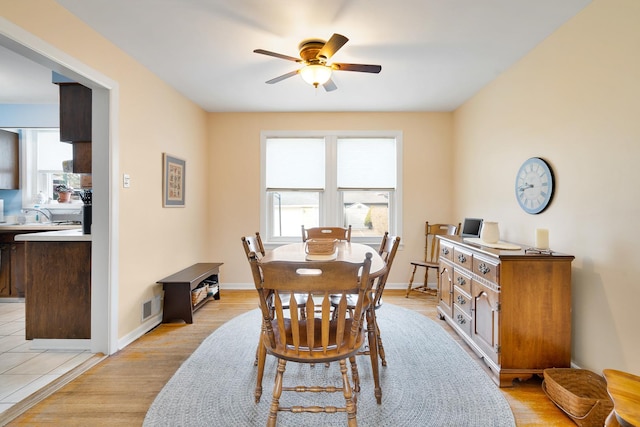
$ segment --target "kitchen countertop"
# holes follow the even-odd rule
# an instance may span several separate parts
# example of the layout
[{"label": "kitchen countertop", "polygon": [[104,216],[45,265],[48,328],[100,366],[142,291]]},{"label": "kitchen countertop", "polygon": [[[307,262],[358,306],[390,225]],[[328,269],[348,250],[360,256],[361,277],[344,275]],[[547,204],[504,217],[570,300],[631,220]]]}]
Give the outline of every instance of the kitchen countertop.
[{"label": "kitchen countertop", "polygon": [[39,223],[28,223],[20,225],[16,223],[12,224],[0,223],[0,232],[11,232],[18,231],[16,232],[27,231],[55,231],[60,230],[81,229],[82,226],[79,224],[61,224]]},{"label": "kitchen countertop", "polygon": [[32,241],[47,242],[70,241],[91,241],[91,234],[83,234],[80,228],[75,229],[71,229],[51,231],[23,234],[19,234],[15,236],[15,241]]}]

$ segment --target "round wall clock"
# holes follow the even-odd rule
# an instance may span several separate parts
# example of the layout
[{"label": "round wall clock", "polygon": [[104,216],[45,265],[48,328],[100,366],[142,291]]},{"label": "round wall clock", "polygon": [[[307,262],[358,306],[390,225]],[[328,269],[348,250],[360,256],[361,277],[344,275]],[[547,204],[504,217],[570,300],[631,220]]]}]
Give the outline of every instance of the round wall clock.
[{"label": "round wall clock", "polygon": [[538,214],[545,210],[550,203],[552,199],[554,191],[554,179],[552,170],[548,164],[541,158],[534,157],[526,160],[520,168],[517,174],[515,182],[515,190],[516,198],[521,208],[526,212],[530,214]]}]

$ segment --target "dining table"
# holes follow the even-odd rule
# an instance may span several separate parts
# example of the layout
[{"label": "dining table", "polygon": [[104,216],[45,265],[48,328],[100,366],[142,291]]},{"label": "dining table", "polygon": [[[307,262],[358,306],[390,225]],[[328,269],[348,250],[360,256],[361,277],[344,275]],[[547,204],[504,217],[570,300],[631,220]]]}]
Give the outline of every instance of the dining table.
[{"label": "dining table", "polygon": [[[386,264],[379,254],[377,250],[366,244],[344,241],[337,241],[335,245],[336,251],[330,255],[321,255],[309,254],[307,250],[307,243],[303,242],[289,243],[275,248],[267,252],[260,262],[263,263],[275,261],[303,262],[324,261],[344,261],[358,263],[363,262],[367,252],[372,254],[369,277],[373,285],[374,280],[387,272]],[[367,327],[367,334],[369,350],[366,352],[370,355],[374,385],[374,393],[377,403],[381,404],[382,392],[379,379],[378,344],[377,335],[375,331],[375,307],[371,303],[366,313]]]},{"label": "dining table", "polygon": [[307,246],[305,242],[300,242],[287,244],[274,248],[266,253],[260,262],[283,261],[298,262],[331,260],[352,262],[355,263],[363,262],[367,252],[372,253],[372,261],[369,275],[372,280],[382,275],[386,272],[386,264],[375,249],[368,245],[359,243],[343,241],[338,241],[335,245],[337,252],[333,255],[315,255],[307,253]]}]

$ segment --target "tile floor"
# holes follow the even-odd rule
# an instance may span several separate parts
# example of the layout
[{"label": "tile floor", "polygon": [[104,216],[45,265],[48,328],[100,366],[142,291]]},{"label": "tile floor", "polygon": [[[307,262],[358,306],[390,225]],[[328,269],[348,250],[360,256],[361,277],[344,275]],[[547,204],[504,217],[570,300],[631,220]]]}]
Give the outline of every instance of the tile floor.
[{"label": "tile floor", "polygon": [[0,302],[0,414],[41,388],[55,380],[92,357],[91,353],[87,351],[83,352],[40,350],[30,350],[31,341],[25,340],[25,306],[23,300],[14,302]]}]

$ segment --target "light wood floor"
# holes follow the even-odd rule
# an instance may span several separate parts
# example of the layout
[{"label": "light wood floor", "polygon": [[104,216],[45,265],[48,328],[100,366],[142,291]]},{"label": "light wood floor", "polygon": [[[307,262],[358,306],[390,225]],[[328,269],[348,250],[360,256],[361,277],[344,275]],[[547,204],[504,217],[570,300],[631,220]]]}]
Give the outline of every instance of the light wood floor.
[{"label": "light wood floor", "polygon": [[[181,364],[211,332],[233,317],[257,307],[257,297],[254,291],[223,291],[219,301],[210,302],[197,312],[193,324],[163,324],[158,327],[124,349],[101,362],[11,422],[10,426],[58,425],[73,426],[130,426],[141,425],[147,411],[157,394]],[[541,390],[540,379],[534,378],[524,383],[517,383],[514,387],[501,389],[513,410],[518,426],[574,426],[573,422],[550,402]],[[384,302],[408,308],[437,320],[435,297],[414,292],[409,299],[404,298],[404,291],[386,290]],[[475,360],[484,368],[484,363],[468,350]],[[443,326],[457,339],[452,330],[442,321]]]}]

